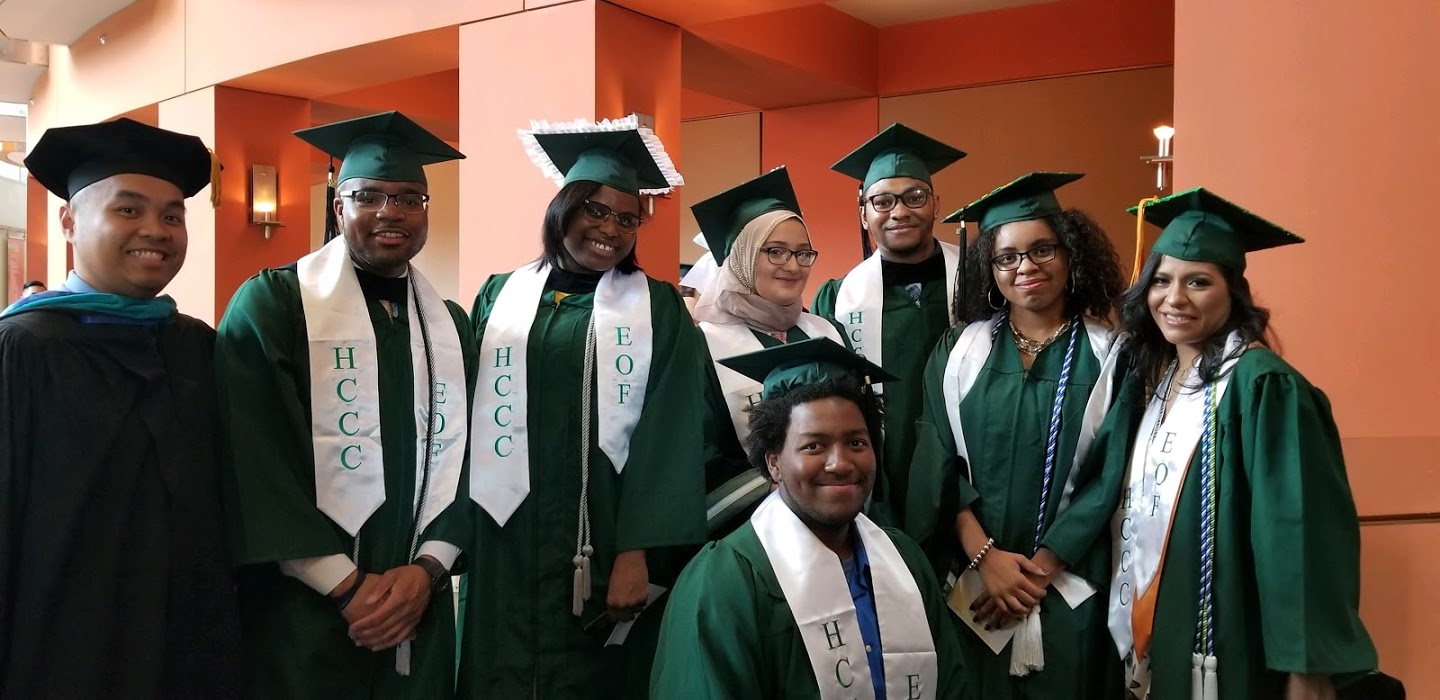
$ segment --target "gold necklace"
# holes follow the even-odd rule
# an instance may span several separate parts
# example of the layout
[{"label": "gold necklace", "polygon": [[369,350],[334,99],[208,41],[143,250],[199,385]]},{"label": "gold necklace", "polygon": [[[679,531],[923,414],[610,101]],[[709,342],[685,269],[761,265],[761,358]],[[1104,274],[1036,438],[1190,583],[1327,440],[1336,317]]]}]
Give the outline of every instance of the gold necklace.
[{"label": "gold necklace", "polygon": [[1031,340],[1018,330],[1011,319],[1009,324],[1014,344],[1019,351],[1030,356],[1036,356],[1061,335],[1070,328],[1072,321],[1067,320],[1050,336],[1042,341]]}]

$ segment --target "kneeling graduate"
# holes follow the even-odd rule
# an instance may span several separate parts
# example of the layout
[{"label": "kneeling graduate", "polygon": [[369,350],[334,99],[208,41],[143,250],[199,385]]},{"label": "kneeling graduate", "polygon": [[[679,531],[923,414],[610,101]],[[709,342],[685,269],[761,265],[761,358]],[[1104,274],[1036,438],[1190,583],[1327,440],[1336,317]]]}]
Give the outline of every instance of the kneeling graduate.
[{"label": "kneeling graduate", "polygon": [[776,486],[747,523],[722,540],[709,544],[687,567],[673,590],[651,679],[652,698],[744,698],[912,700],[965,697],[955,627],[947,620],[939,586],[917,545],[897,530],[879,527],[861,513],[875,483],[883,410],[869,383],[895,379],[879,367],[828,339],[816,338],[721,360],[723,365],[763,383],[764,399],[750,409],[747,448],[752,465],[768,475]]}]

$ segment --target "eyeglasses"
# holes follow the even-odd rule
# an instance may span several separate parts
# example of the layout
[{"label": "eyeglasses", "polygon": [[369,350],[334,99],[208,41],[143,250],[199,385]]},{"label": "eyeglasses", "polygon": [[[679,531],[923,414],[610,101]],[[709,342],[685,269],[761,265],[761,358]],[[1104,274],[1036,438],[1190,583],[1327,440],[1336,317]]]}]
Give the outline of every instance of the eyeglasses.
[{"label": "eyeglasses", "polygon": [[588,200],[582,203],[581,209],[590,220],[597,224],[603,223],[613,216],[617,225],[621,230],[631,233],[635,232],[645,221],[639,215],[623,212],[616,212],[606,205]]},{"label": "eyeglasses", "polygon": [[866,201],[876,212],[887,212],[894,209],[897,203],[903,202],[906,207],[912,209],[917,209],[926,205],[932,195],[931,190],[921,187],[915,187],[897,195],[892,193],[881,193],[861,198],[862,207]]},{"label": "eyeglasses", "polygon": [[339,193],[340,197],[351,199],[360,211],[374,212],[383,210],[391,200],[402,213],[420,213],[427,209],[430,198],[428,194],[411,193],[391,194],[376,191],[362,190]]},{"label": "eyeglasses", "polygon": [[814,265],[818,256],[818,251],[809,249],[801,250],[793,250],[782,247],[767,247],[762,249],[770,263],[778,266],[787,264],[792,256],[801,267],[809,267]]},{"label": "eyeglasses", "polygon": [[1027,251],[1002,253],[991,258],[991,262],[996,269],[1002,271],[1013,271],[1018,269],[1021,264],[1022,259],[1028,258],[1031,262],[1038,266],[1055,259],[1059,251],[1064,248],[1061,244],[1048,243],[1036,246]]}]

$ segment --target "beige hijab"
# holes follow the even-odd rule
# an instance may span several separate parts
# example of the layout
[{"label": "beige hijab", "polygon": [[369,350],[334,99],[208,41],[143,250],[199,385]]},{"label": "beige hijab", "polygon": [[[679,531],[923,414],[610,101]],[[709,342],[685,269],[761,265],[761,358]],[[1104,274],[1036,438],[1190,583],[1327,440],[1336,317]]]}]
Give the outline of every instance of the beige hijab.
[{"label": "beige hijab", "polygon": [[707,288],[702,293],[694,314],[697,321],[718,324],[743,324],[767,333],[784,333],[796,324],[803,309],[803,302],[798,299],[790,305],[780,305],[765,299],[759,295],[755,283],[755,269],[757,256],[777,226],[787,220],[794,219],[804,224],[803,219],[794,212],[779,210],[765,213],[750,221],[743,227],[721,269],[712,278]]}]

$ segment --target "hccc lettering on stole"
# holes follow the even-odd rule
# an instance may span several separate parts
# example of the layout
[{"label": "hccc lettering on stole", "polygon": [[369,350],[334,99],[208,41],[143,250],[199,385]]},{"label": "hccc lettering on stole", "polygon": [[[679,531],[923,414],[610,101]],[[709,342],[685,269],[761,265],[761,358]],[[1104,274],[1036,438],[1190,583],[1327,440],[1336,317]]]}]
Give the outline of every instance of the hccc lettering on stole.
[{"label": "hccc lettering on stole", "polygon": [[[357,402],[362,377],[356,363],[356,346],[332,346],[334,354],[334,384],[340,412],[335,422],[340,435],[346,438],[359,438],[364,425],[372,423],[362,412],[368,413],[377,410],[374,406],[364,406]],[[344,441],[338,452],[338,460],[343,470],[354,471],[364,465],[364,449],[359,440]]]},{"label": "hccc lettering on stole", "polygon": [[864,350],[862,342],[862,329],[864,322],[864,311],[853,311],[848,313],[844,324],[846,327],[848,336],[855,353],[863,357],[864,355]]},{"label": "hccc lettering on stole", "polygon": [[[513,419],[514,405],[505,401],[506,397],[511,396],[515,391],[512,373],[496,373],[495,379],[489,387],[481,387],[481,390],[489,391],[498,400],[490,418],[498,433],[490,448],[497,457],[504,458],[509,457],[514,451]],[[512,353],[515,346],[507,346],[496,349],[492,367],[501,370],[512,367]]]}]

